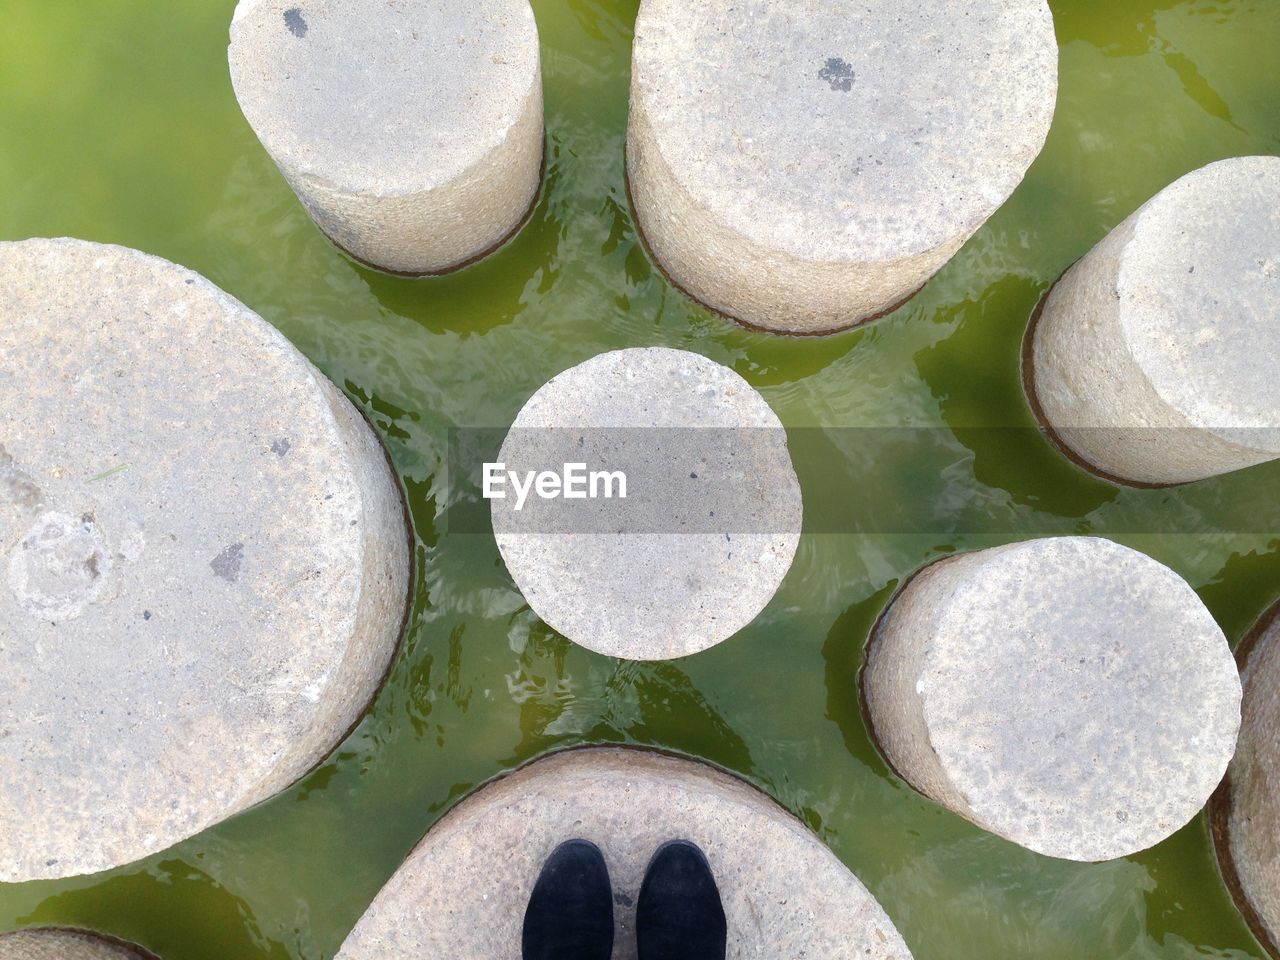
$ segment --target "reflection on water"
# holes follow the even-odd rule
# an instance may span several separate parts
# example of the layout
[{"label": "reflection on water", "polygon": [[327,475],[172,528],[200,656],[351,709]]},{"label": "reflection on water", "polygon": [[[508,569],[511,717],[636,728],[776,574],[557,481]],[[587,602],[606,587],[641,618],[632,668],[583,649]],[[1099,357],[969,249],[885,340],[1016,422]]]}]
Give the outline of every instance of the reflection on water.
[{"label": "reflection on water", "polygon": [[[8,4],[0,53],[0,237],[66,234],[133,245],[198,269],[271,320],[356,400],[388,442],[417,531],[417,591],[404,651],[367,719],[315,773],[277,799],[136,866],[69,882],[0,886],[0,925],[82,923],[146,943],[169,960],[329,957],[421,833],[477,785],[546,750],[584,742],[637,742],[705,758],[745,775],[805,819],[880,898],[920,960],[1166,960],[1263,957],[1219,885],[1201,820],[1143,856],[1101,866],[1050,862],[982,832],[917,795],[893,776],[870,743],[854,693],[865,634],[903,577],[939,555],[991,545],[1048,519],[1107,524],[1190,579],[1235,641],[1280,589],[1280,537],[1267,532],[1206,537],[1181,532],[1214,509],[1211,486],[1168,494],[1119,490],[1077,471],[1036,433],[1022,397],[1018,355],[1028,316],[1053,279],[1141,203],[1184,172],[1229,155],[1280,152],[1274,51],[1280,44],[1280,5],[1268,0],[1052,0],[1061,48],[1061,101],[1047,148],[1016,195],[917,298],[877,325],[826,339],[786,340],[744,331],[694,306],[667,285],[637,244],[623,179],[630,32],[638,0],[534,0],[543,41],[548,121],[546,187],[527,230],[494,258],[453,277],[420,282],[391,278],[349,263],[315,230],[239,115],[225,70],[229,2],[170,0],[162,22],[137,0],[53,0]],[[813,517],[839,516],[849,502],[888,525],[912,491],[944,491],[976,521],[969,530],[807,534],[779,594],[757,622],[717,649],[672,664],[624,664],[582,651],[538,622],[513,586],[490,537],[447,532],[448,430],[508,425],[525,400],[551,376],[604,350],[648,344],[693,349],[731,367],[762,391],[792,433]],[[933,427],[931,443],[868,445],[849,427]]]}]

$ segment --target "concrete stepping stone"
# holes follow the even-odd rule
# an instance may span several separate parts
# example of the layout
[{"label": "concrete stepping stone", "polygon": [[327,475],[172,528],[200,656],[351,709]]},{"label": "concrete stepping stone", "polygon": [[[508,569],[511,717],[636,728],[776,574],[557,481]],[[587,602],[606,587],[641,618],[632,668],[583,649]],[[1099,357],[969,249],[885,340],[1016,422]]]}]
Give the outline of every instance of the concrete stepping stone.
[{"label": "concrete stepping stone", "polygon": [[95,873],[160,851],[278,792],[319,763],[352,726],[376,692],[398,643],[408,590],[408,539],[400,490],[376,435],[346,398],[274,328],[196,273],[135,250],[66,239],[0,243],[0,406],[0,656],[0,882]]},{"label": "concrete stepping stone", "polygon": [[1028,335],[1025,371],[1033,407],[1059,446],[1080,465],[1111,480],[1138,485],[1168,485],[1203,479],[1280,457],[1280,196],[1280,157],[1244,157],[1213,163],[1176,181],[1139,209],[1065,273],[1043,303]]},{"label": "concrete stepping stone", "polygon": [[543,473],[577,462],[592,472],[618,472],[625,478],[627,496],[607,498],[603,482],[596,498],[543,500],[531,495],[522,506],[514,495],[491,499],[491,512],[499,550],[516,584],[536,614],[567,638],[598,653],[635,660],[671,659],[702,651],[732,636],[758,616],[775,593],[794,559],[802,523],[801,491],[789,455],[785,430],[762,396],[733,371],[698,354],[665,348],[639,348],[604,353],[556,376],[534,394],[519,413],[501,448],[500,462],[514,474]]},{"label": "concrete stepping stone", "polygon": [[232,20],[229,59],[234,92],[250,125],[322,232],[354,258],[384,271],[410,275],[437,274],[464,266],[496,249],[519,230],[536,204],[543,162],[543,105],[538,32],[529,0],[411,0],[371,4],[337,0],[240,0]]},{"label": "concrete stepping stone", "polygon": [[1241,683],[1225,636],[1194,592],[1175,572],[1137,551],[1097,538],[1069,537],[1028,541],[948,558],[926,567],[901,589],[873,634],[863,678],[864,701],[876,737],[892,767],[920,792],[987,830],[1044,855],[1078,861],[1102,861],[1129,855],[1159,843],[1193,819],[1217,788],[1233,753],[1240,722]]},{"label": "concrete stepping stone", "polygon": [[1244,690],[1243,723],[1237,752],[1222,787],[1215,796],[1212,808],[1213,831],[1224,877],[1249,925],[1272,955],[1280,958],[1280,793],[1276,790],[1280,775],[1280,605],[1275,606],[1259,623],[1240,647],[1238,657],[1243,666]]},{"label": "concrete stepping stone", "polygon": [[156,960],[152,955],[138,948],[82,931],[66,929],[32,929],[0,935],[0,960]]},{"label": "concrete stepping stone", "polygon": [[685,0],[642,0],[636,25],[627,152],[629,181],[637,223],[656,261],[674,282],[697,300],[750,326],[794,334],[819,334],[844,329],[896,308],[936,273],[1013,193],[1045,142],[1055,108],[1058,54],[1051,13],[1044,0],[983,0],[963,5],[941,0],[905,4],[895,0],[746,0],[730,4],[689,3]]},{"label": "concrete stepping stone", "polygon": [[380,893],[338,953],[338,960],[372,960],[452,957],[458,960],[519,960],[522,921],[530,894],[544,861],[562,841],[579,837],[595,842],[603,852],[615,888],[615,960],[635,959],[634,908],[645,869],[658,846],[672,838],[690,839],[705,851],[717,881],[728,924],[728,960],[775,960],[802,956],[808,960],[908,960],[911,954],[885,913],[858,879],[797,819],[756,788],[703,764],[634,749],[588,748],[551,755],[481,789],[436,824]]}]

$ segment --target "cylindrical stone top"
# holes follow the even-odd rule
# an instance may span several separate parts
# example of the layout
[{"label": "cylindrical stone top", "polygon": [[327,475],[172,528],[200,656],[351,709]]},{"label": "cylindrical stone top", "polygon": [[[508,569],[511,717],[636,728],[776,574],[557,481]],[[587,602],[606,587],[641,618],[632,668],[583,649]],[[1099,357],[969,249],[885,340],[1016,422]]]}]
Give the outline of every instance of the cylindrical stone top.
[{"label": "cylindrical stone top", "polygon": [[862,684],[868,715],[886,758],[917,790],[987,830],[1044,855],[1079,861],[1104,861],[1141,851],[1171,836],[1201,810],[1219,783],[1234,750],[1240,722],[1241,685],[1226,638],[1189,585],[1167,567],[1131,549],[1101,539],[1070,537],[1028,541],[948,558],[925,568],[904,586],[880,621],[869,648]]},{"label": "cylindrical stone top", "polygon": [[605,497],[605,483],[591,484],[598,497],[543,502],[531,494],[522,506],[513,493],[490,503],[499,550],[516,584],[536,614],[569,639],[598,653],[637,660],[671,659],[699,652],[727,639],[754,620],[772,598],[794,559],[802,523],[801,495],[781,423],[762,396],[733,371],[698,354],[665,348],[636,348],[605,353],[557,375],[527,400],[503,442],[500,459],[507,470],[520,474],[560,470],[564,464],[579,463],[590,473],[615,473],[615,497]]},{"label": "cylindrical stone top", "polygon": [[83,931],[66,929],[40,928],[0,934],[0,960],[155,960],[151,954],[123,943]]},{"label": "cylindrical stone top", "polygon": [[95,873],[162,850],[278,792],[315,766],[350,729],[378,689],[398,642],[408,591],[408,540],[400,491],[378,439],[350,402],[271,325],[200,276],[172,263],[128,249],[66,239],[0,243],[0,554],[0,771],[0,882]]},{"label": "cylindrical stone top", "polygon": [[910,960],[910,953],[888,917],[860,881],[801,822],[756,788],[703,764],[633,749],[589,748],[552,755],[480,790],[436,824],[380,893],[340,950],[337,960],[432,960],[442,957],[520,960],[522,918],[543,863],[560,843],[577,837],[592,841],[601,849],[615,890],[614,960],[635,960],[635,906],[646,866],[659,846],[672,838],[692,841],[705,852],[717,882],[728,926],[727,956],[736,960],[849,960]]},{"label": "cylindrical stone top", "polygon": [[843,329],[887,311],[920,289],[1012,194],[1045,143],[1056,101],[1058,55],[1051,13],[1044,0],[979,0],[959,5],[948,0],[745,0],[731,4],[642,0],[635,29],[627,167],[638,225],[655,258],[674,282],[706,305],[750,325],[778,332],[817,334]]},{"label": "cylindrical stone top", "polygon": [[1042,421],[1069,455],[1092,471],[1129,484],[1165,485],[1198,480],[1280,457],[1280,207],[1280,157],[1244,157],[1214,163],[1176,181],[1135,212],[1062,276],[1043,304],[1028,339],[1028,391]]},{"label": "cylindrical stone top", "polygon": [[1275,957],[1280,957],[1280,823],[1280,795],[1275,788],[1280,779],[1280,605],[1276,606],[1260,621],[1240,649],[1244,682],[1243,723],[1237,752],[1223,786],[1214,799],[1212,820],[1218,853],[1229,888],[1257,937]]},{"label": "cylindrical stone top", "polygon": [[460,267],[495,249],[519,229],[537,199],[543,159],[543,108],[538,32],[529,0],[240,0],[231,26],[230,67],[235,94],[253,130],[323,232],[354,258],[386,271],[412,275],[436,274]]}]

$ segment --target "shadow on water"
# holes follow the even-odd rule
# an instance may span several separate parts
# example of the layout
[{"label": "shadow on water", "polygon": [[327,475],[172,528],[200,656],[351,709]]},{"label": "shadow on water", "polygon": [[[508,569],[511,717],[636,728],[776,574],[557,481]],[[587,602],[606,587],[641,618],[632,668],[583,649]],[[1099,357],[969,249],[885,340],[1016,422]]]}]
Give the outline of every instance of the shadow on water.
[{"label": "shadow on water", "polygon": [[851,606],[838,617],[832,626],[822,647],[822,656],[826,666],[826,716],[839,727],[846,748],[851,756],[861,761],[883,778],[893,778],[894,774],[879,752],[865,720],[860,688],[860,674],[864,661],[866,645],[877,620],[887,606],[900,584],[896,580],[864,600]]},{"label": "shadow on water", "polygon": [[[1234,553],[1227,559],[1215,577],[1198,590],[1199,595],[1235,646],[1280,594],[1280,539],[1274,539],[1254,550]],[[1241,602],[1242,597],[1263,598],[1262,602]]]},{"label": "shadow on water", "polygon": [[294,955],[289,946],[266,937],[256,923],[250,905],[195,866],[176,860],[162,860],[144,872],[117,875],[91,886],[52,895],[18,921],[21,926],[70,926],[99,931],[143,946],[160,957],[170,956],[181,947],[183,956],[192,960],[226,960],[231,957],[285,960]]}]

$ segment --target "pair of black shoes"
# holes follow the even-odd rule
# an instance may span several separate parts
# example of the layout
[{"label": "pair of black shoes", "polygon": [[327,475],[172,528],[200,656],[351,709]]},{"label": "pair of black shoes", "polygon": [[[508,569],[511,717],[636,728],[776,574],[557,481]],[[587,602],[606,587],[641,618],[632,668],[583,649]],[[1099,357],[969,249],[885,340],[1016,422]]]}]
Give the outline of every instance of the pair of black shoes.
[{"label": "pair of black shoes", "polygon": [[[578,839],[561,844],[548,859],[535,886],[524,919],[522,944],[524,960],[610,960],[614,938],[614,898],[607,867],[599,849],[589,841]],[[636,929],[638,960],[725,960],[727,926],[721,901],[709,864],[698,846],[678,839],[660,847],[649,864],[637,902]]]}]

